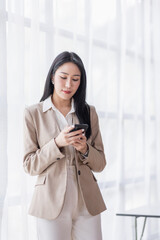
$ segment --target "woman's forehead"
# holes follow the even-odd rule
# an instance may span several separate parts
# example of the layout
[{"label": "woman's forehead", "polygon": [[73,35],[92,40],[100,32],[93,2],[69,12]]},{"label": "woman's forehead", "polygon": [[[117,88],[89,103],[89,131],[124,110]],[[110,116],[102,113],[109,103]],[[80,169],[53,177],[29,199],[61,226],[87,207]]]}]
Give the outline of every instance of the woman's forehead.
[{"label": "woman's forehead", "polygon": [[68,63],[65,63],[58,68],[57,71],[57,72],[70,75],[74,75],[75,77],[75,75],[80,76],[80,71],[77,65],[71,62],[66,62]]}]

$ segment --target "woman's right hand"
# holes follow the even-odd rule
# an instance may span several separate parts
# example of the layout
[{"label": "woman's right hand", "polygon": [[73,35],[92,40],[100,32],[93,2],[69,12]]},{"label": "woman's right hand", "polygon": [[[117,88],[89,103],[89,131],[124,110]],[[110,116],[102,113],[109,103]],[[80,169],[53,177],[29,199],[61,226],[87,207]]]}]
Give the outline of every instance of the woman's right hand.
[{"label": "woman's right hand", "polygon": [[83,135],[84,137],[84,130],[82,129],[75,131],[74,131],[70,133],[68,132],[71,131],[74,127],[74,125],[70,126],[68,126],[63,129],[55,139],[56,144],[59,148],[70,145],[76,142],[76,140],[82,137]]}]

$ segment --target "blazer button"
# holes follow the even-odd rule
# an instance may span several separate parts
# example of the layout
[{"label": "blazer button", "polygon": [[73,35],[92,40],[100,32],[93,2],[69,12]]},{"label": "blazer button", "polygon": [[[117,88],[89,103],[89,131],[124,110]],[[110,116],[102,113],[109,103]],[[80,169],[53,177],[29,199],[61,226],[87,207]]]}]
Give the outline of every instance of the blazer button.
[{"label": "blazer button", "polygon": [[57,158],[57,160],[60,160],[60,158]]},{"label": "blazer button", "polygon": [[81,173],[79,169],[78,171],[78,175],[82,174]]}]

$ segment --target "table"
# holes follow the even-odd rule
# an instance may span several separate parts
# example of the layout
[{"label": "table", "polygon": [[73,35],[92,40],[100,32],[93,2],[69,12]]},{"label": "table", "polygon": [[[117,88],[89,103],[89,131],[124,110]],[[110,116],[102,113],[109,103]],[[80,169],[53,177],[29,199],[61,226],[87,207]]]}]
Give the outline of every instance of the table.
[{"label": "table", "polygon": [[140,240],[142,239],[144,232],[146,224],[147,218],[160,218],[160,203],[157,203],[157,204],[149,206],[144,206],[133,209],[126,211],[120,211],[117,213],[115,214],[118,216],[124,216],[135,217],[135,238],[136,240],[138,239],[137,228],[137,218],[140,217],[144,217],[144,219],[142,231],[140,238]]}]

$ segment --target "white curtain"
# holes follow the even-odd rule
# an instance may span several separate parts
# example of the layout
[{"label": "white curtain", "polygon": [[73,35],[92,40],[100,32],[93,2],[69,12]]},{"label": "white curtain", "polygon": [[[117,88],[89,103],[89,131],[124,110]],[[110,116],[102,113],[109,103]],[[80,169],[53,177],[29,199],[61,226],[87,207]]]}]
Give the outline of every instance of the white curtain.
[{"label": "white curtain", "polygon": [[[155,0],[33,0],[0,0],[0,240],[37,240],[35,218],[26,214],[30,203],[34,188],[35,177],[27,175],[22,168],[23,156],[23,111],[25,106],[39,102],[42,95],[46,77],[50,66],[54,58],[62,51],[74,51],[82,58],[87,72],[87,102],[96,106],[99,117],[100,125],[108,164],[104,171],[96,174],[108,210],[102,213],[103,240],[126,240],[134,238],[134,224],[132,218],[126,218],[115,216],[119,209],[126,210],[146,204],[153,204],[160,199],[160,82],[160,0]],[[144,239],[156,239],[160,236],[158,219],[148,219]],[[139,233],[142,226],[142,220],[138,218],[139,224]]]}]

